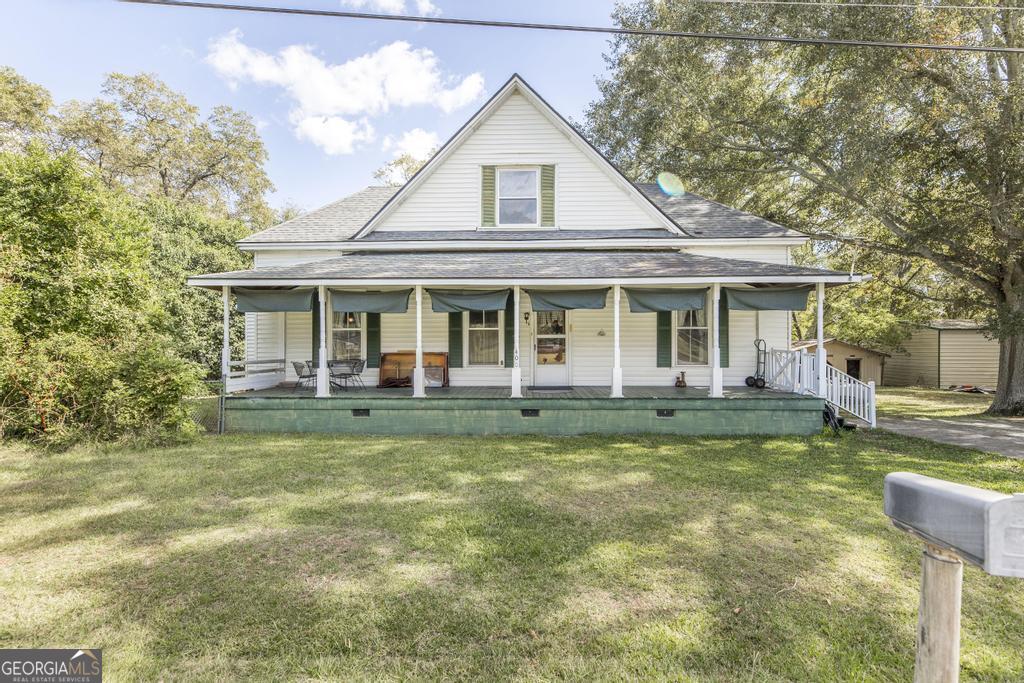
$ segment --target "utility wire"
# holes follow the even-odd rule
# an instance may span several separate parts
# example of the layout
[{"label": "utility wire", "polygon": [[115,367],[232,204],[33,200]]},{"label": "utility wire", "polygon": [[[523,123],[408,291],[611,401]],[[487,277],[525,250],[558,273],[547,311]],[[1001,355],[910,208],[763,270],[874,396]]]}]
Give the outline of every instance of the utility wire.
[{"label": "utility wire", "polygon": [[871,8],[894,9],[935,10],[1000,11],[1024,11],[1024,6],[970,5],[919,4],[860,2],[816,2],[809,0],[687,0],[690,2],[703,4],[746,5],[766,5],[810,7],[833,9],[858,9]]},{"label": "utility wire", "polygon": [[782,37],[753,34],[712,33],[556,24],[457,18],[380,14],[372,13],[218,3],[183,0],[118,0],[127,3],[188,8],[355,19],[451,25],[610,34],[650,36],[710,40],[724,40],[818,46],[828,45],[835,46],[996,53],[1024,53],[1024,48],[949,44],[908,43],[880,41]]}]

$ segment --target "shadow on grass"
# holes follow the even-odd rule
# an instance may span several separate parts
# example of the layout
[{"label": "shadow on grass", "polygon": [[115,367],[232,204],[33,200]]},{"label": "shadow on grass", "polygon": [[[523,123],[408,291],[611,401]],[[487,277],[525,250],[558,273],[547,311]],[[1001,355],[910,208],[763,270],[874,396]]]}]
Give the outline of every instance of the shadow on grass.
[{"label": "shadow on grass", "polygon": [[[601,677],[692,676],[714,678],[907,679],[912,669],[918,546],[891,529],[881,512],[881,479],[889,470],[906,469],[1003,490],[1022,489],[1021,465],[892,435],[861,434],[845,438],[494,438],[229,437],[151,453],[101,452],[31,459],[0,485],[7,534],[1,552],[32,565],[83,542],[109,549],[109,557],[40,574],[41,589],[91,595],[93,611],[52,610],[0,630],[11,643],[41,642],[65,633],[108,650],[110,666],[127,677],[181,676],[240,677]],[[1024,675],[1018,652],[1024,647],[1024,589],[968,571],[965,597],[965,677],[1006,678]]]}]

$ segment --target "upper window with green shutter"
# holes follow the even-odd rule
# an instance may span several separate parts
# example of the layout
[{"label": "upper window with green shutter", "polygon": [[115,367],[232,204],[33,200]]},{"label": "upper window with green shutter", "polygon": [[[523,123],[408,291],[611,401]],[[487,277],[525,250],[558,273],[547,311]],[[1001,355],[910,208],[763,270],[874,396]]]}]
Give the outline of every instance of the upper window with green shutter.
[{"label": "upper window with green shutter", "polygon": [[540,183],[538,168],[507,167],[497,169],[496,196],[497,226],[538,226],[540,211],[539,191]]},{"label": "upper window with green shutter", "polygon": [[555,165],[538,166],[507,166],[503,167],[483,166],[481,207],[483,227],[512,228],[555,227]]}]

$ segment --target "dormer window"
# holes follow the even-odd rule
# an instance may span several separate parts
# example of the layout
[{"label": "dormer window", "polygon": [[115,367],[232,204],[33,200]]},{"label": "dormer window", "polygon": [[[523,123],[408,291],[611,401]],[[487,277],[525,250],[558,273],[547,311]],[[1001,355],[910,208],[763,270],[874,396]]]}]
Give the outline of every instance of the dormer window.
[{"label": "dormer window", "polygon": [[513,167],[513,168],[497,168],[497,225],[502,226],[538,226],[538,183],[539,169],[531,168]]}]

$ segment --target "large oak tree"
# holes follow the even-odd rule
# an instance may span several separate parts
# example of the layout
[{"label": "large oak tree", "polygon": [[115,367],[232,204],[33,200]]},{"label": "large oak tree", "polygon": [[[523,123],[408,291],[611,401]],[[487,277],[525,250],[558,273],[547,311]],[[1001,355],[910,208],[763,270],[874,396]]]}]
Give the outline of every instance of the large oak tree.
[{"label": "large oak tree", "polygon": [[[1021,68],[1024,55],[764,44],[626,36],[616,39],[608,56],[610,75],[600,83],[602,96],[588,111],[588,132],[613,158],[637,177],[650,177],[662,170],[676,171],[694,189],[777,220],[825,240],[825,246],[853,243],[868,253],[891,255],[909,262],[926,261],[938,271],[945,292],[956,292],[958,310],[981,310],[1000,341],[1000,381],[992,412],[1024,414],[1024,115]],[[938,43],[960,43],[1021,47],[1024,15],[997,4],[987,11],[709,4],[644,0],[617,10],[617,22],[629,27]]]}]

